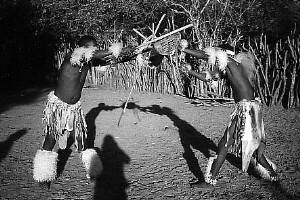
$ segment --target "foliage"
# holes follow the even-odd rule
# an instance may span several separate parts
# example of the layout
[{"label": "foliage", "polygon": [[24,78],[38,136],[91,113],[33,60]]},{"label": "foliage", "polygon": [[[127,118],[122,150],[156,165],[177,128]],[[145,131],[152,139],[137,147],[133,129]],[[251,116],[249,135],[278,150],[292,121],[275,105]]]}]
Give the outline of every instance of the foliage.
[{"label": "foliage", "polygon": [[168,0],[167,3],[176,14],[184,15],[189,22],[194,24],[194,28],[195,38],[198,42],[199,49],[205,46],[217,45],[221,43],[228,38],[232,41],[227,41],[235,45],[241,38],[241,28],[245,21],[243,16],[247,14],[248,10],[252,9],[255,2],[255,0],[244,0],[240,1],[222,0],[208,0],[202,1],[192,0],[188,1],[174,0]]},{"label": "foliage", "polygon": [[104,0],[100,1],[94,0],[71,0],[67,1],[63,0],[55,1],[57,0],[44,0],[42,1],[36,2],[42,11],[42,15],[40,22],[44,29],[54,31],[62,40],[65,36],[76,38],[78,35],[89,34],[95,35],[100,41],[106,41],[108,37],[117,40],[121,38],[121,36],[127,35],[132,33],[132,28],[146,27],[151,22],[156,21],[165,11],[165,7],[160,6],[160,1],[146,1],[138,0],[140,1],[131,0],[127,1],[121,0]]},{"label": "foliage", "polygon": [[[78,37],[84,34],[95,35],[104,49],[111,41],[122,40],[125,44],[134,41],[136,45],[141,42],[141,38],[134,32],[133,27],[148,37],[152,32],[151,24],[157,24],[162,15],[166,13],[166,17],[156,35],[163,34],[164,29],[173,30],[190,23],[194,25],[193,29],[188,29],[182,32],[182,36],[190,41],[193,49],[227,42],[235,46],[242,46],[250,36],[252,41],[256,41],[256,48],[253,42],[249,46],[256,55],[261,78],[261,94],[265,103],[270,105],[275,104],[288,98],[288,106],[298,105],[299,99],[296,92],[299,87],[299,59],[298,55],[299,35],[300,7],[296,0],[242,0],[238,1],[228,0],[99,0],[19,0],[12,1],[3,0],[0,4],[0,50],[3,66],[0,70],[0,81],[10,84],[10,82],[23,84],[23,82],[42,81],[55,70],[53,66],[61,62],[66,52],[71,49]],[[163,87],[167,87],[168,92],[180,92],[185,87],[178,70],[178,60],[170,58],[172,62],[164,60],[162,68],[156,70],[150,69],[135,71],[135,77],[142,73],[141,83],[145,85],[140,88],[152,88],[151,91],[166,91]],[[209,90],[201,81],[189,80],[193,87],[193,93],[198,95]],[[289,37],[289,41],[285,39],[278,43],[278,39],[284,38],[293,27],[295,36]],[[264,42],[259,42],[261,33],[266,35]],[[158,85],[160,79],[160,89],[154,89],[154,84]],[[192,61],[197,66],[202,63]],[[147,76],[152,82],[147,84]],[[222,96],[225,91],[219,91]]]}]

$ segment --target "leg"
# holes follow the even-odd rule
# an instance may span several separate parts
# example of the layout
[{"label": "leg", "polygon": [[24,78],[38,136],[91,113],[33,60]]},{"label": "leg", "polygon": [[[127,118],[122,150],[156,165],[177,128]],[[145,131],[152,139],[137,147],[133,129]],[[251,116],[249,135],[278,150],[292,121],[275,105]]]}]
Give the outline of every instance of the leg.
[{"label": "leg", "polygon": [[[72,152],[71,147],[74,142],[74,138],[70,135],[72,135],[72,133],[68,133],[67,132],[63,133],[66,134],[70,137],[68,137],[65,145],[62,145],[66,147],[62,149],[60,148],[59,148],[57,153],[58,153],[57,173],[57,177],[61,176],[61,175],[63,172],[68,159]],[[68,130],[63,130],[66,131]]]},{"label": "leg", "polygon": [[81,159],[83,164],[86,171],[86,177],[91,180],[93,180],[95,179],[102,173],[103,169],[103,165],[101,160],[98,154],[94,148],[86,148],[87,146],[87,138],[84,137],[84,133],[83,136],[77,135],[77,137],[75,133],[71,135],[73,135],[75,140],[76,140],[77,148],[78,152],[81,152]]},{"label": "leg", "polygon": [[52,137],[50,133],[47,133],[46,137],[45,135],[45,140],[43,144],[42,149],[37,151],[33,161],[33,177],[35,181],[39,182],[39,183],[42,188],[46,188],[49,189],[51,181],[55,180],[56,179],[57,169],[57,161],[58,155],[57,153],[52,151],[54,147],[56,142],[54,138],[55,137]]},{"label": "leg", "polygon": [[223,136],[218,145],[218,150],[217,157],[214,161],[212,165],[211,173],[214,178],[218,175],[219,171],[225,160],[227,155],[229,146],[232,144],[232,136],[230,133],[230,137],[227,145],[226,147],[227,139],[227,128]]},{"label": "leg", "polygon": [[[218,150],[217,157],[215,158],[210,158],[207,166],[206,177],[205,176],[206,182],[207,182],[214,185],[215,183],[216,185],[216,178],[218,174],[220,169],[224,162],[226,158],[226,156],[228,152],[229,147],[232,145],[233,141],[233,133],[234,133],[237,121],[237,117],[235,117],[230,126],[227,128],[226,129],[223,136],[220,141],[218,145]],[[227,140],[227,135],[229,135],[229,137]]]},{"label": "leg", "polygon": [[42,148],[44,150],[48,151],[52,151],[52,150],[54,147],[56,143],[56,141],[54,137],[52,136],[50,135],[52,134],[47,133],[47,135],[45,137],[44,142]]},{"label": "leg", "polygon": [[88,148],[81,152],[81,159],[83,164],[86,171],[86,177],[91,180],[93,180],[95,179],[102,173],[103,169],[103,165],[101,160],[96,150],[92,148]]},{"label": "leg", "polygon": [[197,181],[195,183],[193,182],[192,181],[191,185],[198,183],[204,182],[204,176],[202,172],[197,159],[193,151],[189,145],[185,145],[184,147],[183,145],[184,151],[183,156],[187,163],[188,167],[195,177],[196,177]]},{"label": "leg", "polygon": [[260,176],[264,179],[271,181],[277,181],[280,179],[275,171],[276,167],[274,163],[273,163],[262,154],[258,161],[257,165],[255,167],[256,170]]}]

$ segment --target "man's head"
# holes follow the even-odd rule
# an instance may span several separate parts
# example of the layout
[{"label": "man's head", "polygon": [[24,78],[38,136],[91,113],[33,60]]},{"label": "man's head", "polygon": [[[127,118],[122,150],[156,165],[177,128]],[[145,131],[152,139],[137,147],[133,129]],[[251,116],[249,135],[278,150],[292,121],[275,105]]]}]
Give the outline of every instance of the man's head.
[{"label": "man's head", "polygon": [[87,47],[96,46],[97,44],[97,43],[96,39],[92,36],[88,35],[85,35],[81,37],[78,42],[79,47]]}]

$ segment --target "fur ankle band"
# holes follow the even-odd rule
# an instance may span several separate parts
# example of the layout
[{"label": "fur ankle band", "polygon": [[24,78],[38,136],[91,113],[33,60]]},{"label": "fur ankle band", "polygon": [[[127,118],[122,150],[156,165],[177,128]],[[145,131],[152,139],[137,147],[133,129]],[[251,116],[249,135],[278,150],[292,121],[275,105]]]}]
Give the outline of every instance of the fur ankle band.
[{"label": "fur ankle band", "polygon": [[33,178],[35,181],[42,182],[50,182],[54,180],[55,180],[57,173],[57,161],[58,155],[56,152],[43,150],[38,150],[36,153],[36,154],[33,161]]},{"label": "fur ankle band", "polygon": [[268,170],[260,164],[259,163],[255,163],[254,168],[255,172],[262,178],[269,181],[274,182],[274,181],[278,181],[279,179],[278,175],[276,173],[277,167],[270,159],[266,158],[267,161],[274,171],[273,173]]},{"label": "fur ankle band", "polygon": [[216,185],[217,181],[215,178],[212,178],[211,170],[213,162],[217,157],[215,155],[214,157],[210,157],[208,161],[205,175],[205,182],[210,184],[212,185]]},{"label": "fur ankle band", "polygon": [[100,158],[99,157],[97,153],[94,149],[87,149],[81,153],[81,158],[85,168],[87,175],[86,175],[88,179],[93,179],[97,177],[102,173],[103,169],[103,165]]}]

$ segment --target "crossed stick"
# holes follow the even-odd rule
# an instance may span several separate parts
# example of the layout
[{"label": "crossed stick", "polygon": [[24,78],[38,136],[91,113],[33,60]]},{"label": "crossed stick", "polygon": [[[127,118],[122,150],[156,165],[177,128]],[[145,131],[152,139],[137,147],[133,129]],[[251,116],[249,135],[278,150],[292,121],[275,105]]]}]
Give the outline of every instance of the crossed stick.
[{"label": "crossed stick", "polygon": [[[174,34],[191,27],[194,25],[192,24],[190,24],[175,30],[168,33],[159,37],[155,38],[155,36],[158,30],[161,23],[165,16],[165,13],[161,18],[155,30],[154,29],[154,23],[153,25],[153,29],[152,31],[153,33],[154,34],[149,37],[148,38],[138,31],[139,30],[133,29],[139,36],[141,36],[144,40],[144,42],[139,46],[135,49],[140,49],[140,48],[158,41],[163,39]],[[118,125],[119,127],[122,117],[126,111],[127,105],[134,87],[134,84],[133,84],[130,91],[123,109],[120,115],[118,122]],[[153,40],[150,40],[151,39]]]},{"label": "crossed stick", "polygon": [[128,96],[123,109],[119,118],[118,123],[118,125],[119,127],[122,117],[126,111],[126,106],[127,108],[128,102],[129,100],[134,87],[134,83],[131,88],[130,92]]}]

